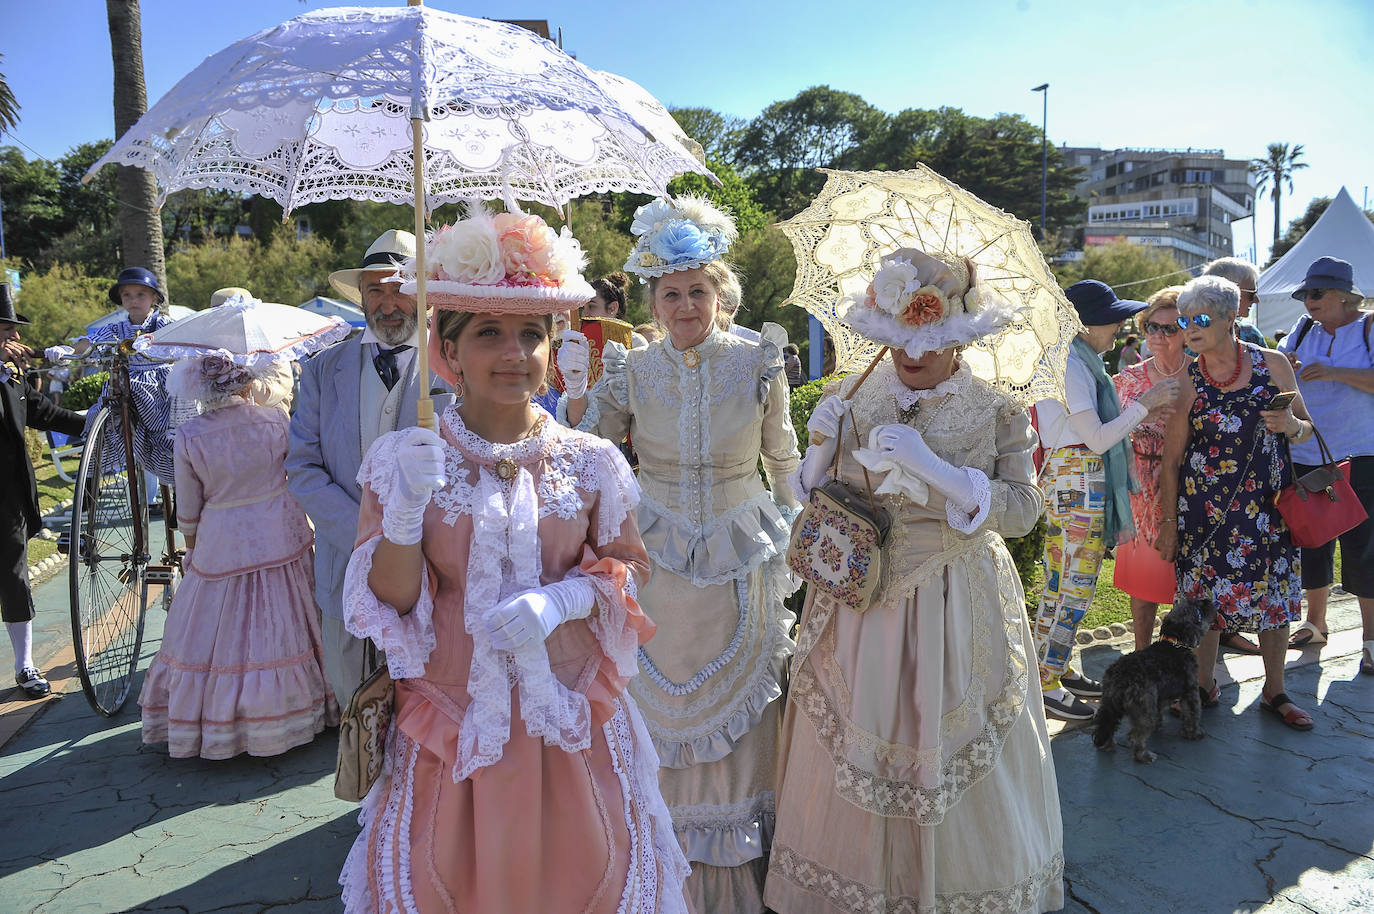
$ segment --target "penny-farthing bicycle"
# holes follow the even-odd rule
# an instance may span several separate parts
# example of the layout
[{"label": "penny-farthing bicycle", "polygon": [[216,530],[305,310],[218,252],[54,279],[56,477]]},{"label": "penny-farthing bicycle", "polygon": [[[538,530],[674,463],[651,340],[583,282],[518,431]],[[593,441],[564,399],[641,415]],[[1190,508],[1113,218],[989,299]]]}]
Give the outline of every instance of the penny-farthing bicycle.
[{"label": "penny-farthing bicycle", "polygon": [[103,402],[89,427],[86,446],[79,464],[69,533],[58,542],[69,554],[70,607],[76,663],[86,698],[99,714],[111,717],[123,707],[130,693],[139,658],[150,591],[159,587],[158,599],[166,608],[180,573],[180,555],[175,547],[173,501],[167,485],[161,485],[165,540],[156,562],[152,554],[143,467],[134,454],[134,431],[137,418],[130,395],[129,358],[133,351],[130,340],[94,343],[82,360],[108,371],[109,379]]}]

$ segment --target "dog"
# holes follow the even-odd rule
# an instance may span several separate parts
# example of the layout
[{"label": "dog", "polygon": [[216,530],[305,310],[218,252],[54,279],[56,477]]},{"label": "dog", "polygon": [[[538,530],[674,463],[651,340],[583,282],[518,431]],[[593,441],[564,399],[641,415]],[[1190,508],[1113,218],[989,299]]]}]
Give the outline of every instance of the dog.
[{"label": "dog", "polygon": [[1206,736],[1200,725],[1202,699],[1197,682],[1197,662],[1194,650],[1215,621],[1216,607],[1210,603],[1180,598],[1162,621],[1160,638],[1146,648],[1131,653],[1115,661],[1104,673],[1102,698],[1095,716],[1094,745],[1102,751],[1113,751],[1115,731],[1123,718],[1130,718],[1128,737],[1137,763],[1152,763],[1157,756],[1146,748],[1147,739],[1161,726],[1163,710],[1177,698],[1184,739],[1196,740]]}]

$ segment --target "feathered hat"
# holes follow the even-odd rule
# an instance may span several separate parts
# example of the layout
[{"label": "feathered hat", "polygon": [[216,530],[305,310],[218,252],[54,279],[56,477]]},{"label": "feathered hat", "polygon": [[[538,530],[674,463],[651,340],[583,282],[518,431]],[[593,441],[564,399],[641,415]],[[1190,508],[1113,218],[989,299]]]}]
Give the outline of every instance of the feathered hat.
[{"label": "feathered hat", "polygon": [[671,272],[696,268],[721,258],[738,236],[733,218],[704,198],[693,196],[681,196],[670,201],[660,198],[636,209],[631,230],[638,240],[625,265],[626,270],[645,279],[659,277]]},{"label": "feathered hat", "polygon": [[1016,307],[977,282],[975,269],[970,260],[946,255],[932,255],[914,248],[903,248],[885,256],[865,292],[848,295],[839,307],[839,318],[863,336],[890,347],[904,350],[911,358],[918,358],[925,353],[968,343],[1004,328],[1015,317]]}]

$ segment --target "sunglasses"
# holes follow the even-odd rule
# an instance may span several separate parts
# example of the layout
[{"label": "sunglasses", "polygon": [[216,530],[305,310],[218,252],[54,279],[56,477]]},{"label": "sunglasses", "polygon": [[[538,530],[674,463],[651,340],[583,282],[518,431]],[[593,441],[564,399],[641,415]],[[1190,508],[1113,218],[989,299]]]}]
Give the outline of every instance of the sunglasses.
[{"label": "sunglasses", "polygon": [[1148,321],[1143,325],[1144,332],[1148,335],[1153,335],[1158,334],[1168,336],[1173,336],[1180,332],[1180,328],[1176,324],[1170,323],[1159,323],[1152,321]]},{"label": "sunglasses", "polygon": [[1309,289],[1305,291],[1305,300],[1310,301],[1314,301],[1322,299],[1327,292],[1332,290],[1324,289]]},{"label": "sunglasses", "polygon": [[1204,329],[1209,328],[1213,321],[1212,317],[1206,313],[1200,313],[1190,317],[1185,315],[1178,317],[1176,322],[1180,329],[1187,329],[1191,321],[1194,326]]},{"label": "sunglasses", "polygon": [[1258,300],[1259,297],[1256,289],[1250,289],[1240,288],[1239,291],[1244,298]]}]

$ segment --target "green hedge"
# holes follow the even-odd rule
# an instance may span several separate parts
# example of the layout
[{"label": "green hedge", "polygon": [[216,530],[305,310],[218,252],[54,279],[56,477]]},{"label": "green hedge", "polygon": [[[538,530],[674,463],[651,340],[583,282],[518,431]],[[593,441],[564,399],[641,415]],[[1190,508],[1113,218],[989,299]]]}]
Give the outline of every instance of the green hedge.
[{"label": "green hedge", "polygon": [[59,404],[65,408],[78,411],[89,408],[96,402],[104,385],[108,378],[108,373],[100,372],[82,378],[72,383],[63,391]]}]

